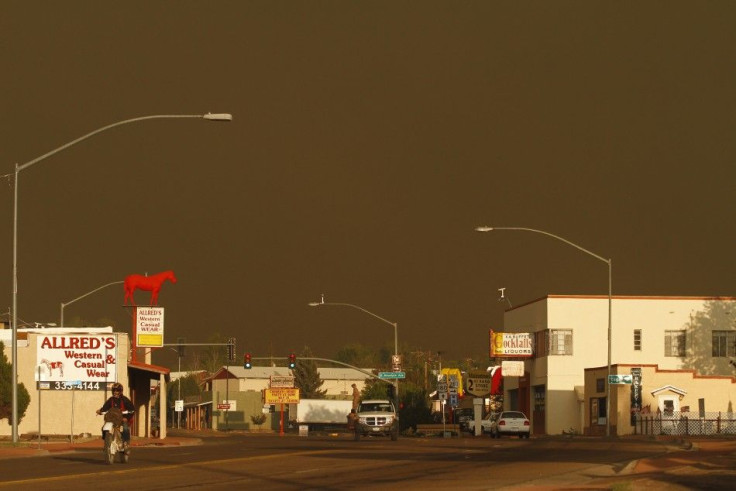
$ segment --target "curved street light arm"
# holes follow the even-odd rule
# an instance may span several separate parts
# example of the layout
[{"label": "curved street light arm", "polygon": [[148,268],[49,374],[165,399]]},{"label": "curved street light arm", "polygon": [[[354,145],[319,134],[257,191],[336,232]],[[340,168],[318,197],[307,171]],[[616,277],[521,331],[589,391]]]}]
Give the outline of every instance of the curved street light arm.
[{"label": "curved street light arm", "polygon": [[566,239],[551,233],[544,231],[530,228],[518,227],[500,227],[478,226],[475,230],[479,232],[487,232],[495,230],[516,230],[532,232],[542,234],[559,240],[606,263],[610,263],[611,260],[598,255]]},{"label": "curved street light arm", "polygon": [[347,303],[331,302],[325,302],[320,305],[344,306],[351,307],[361,311],[374,317],[394,327],[396,323],[390,321],[361,307],[356,305]]},{"label": "curved street light arm", "polygon": [[67,302],[61,302],[60,323],[60,327],[64,327],[64,311],[65,307],[94,293],[105,288],[113,285],[120,284],[124,283],[124,281],[114,281],[116,282],[111,282],[101,286],[78,297],[74,299]]},{"label": "curved street light arm", "polygon": [[16,174],[20,171],[65,149],[72,146],[97,134],[108,130],[115,127],[140,121],[155,119],[190,118],[197,118],[218,121],[228,121],[232,120],[232,116],[228,114],[212,114],[208,113],[203,115],[153,115],[134,118],[117,122],[97,129],[72,141],[65,144],[37,158],[23,164],[16,165]]}]

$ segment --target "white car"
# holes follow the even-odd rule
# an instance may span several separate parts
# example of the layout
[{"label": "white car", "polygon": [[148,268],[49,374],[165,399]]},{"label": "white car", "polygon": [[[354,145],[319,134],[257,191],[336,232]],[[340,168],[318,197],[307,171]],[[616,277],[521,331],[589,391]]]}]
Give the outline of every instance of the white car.
[{"label": "white car", "polygon": [[[492,416],[488,421],[487,425],[482,427],[484,431],[490,433],[493,438],[498,438],[502,435],[516,435],[520,438],[529,438],[530,434],[530,423],[525,414],[519,411],[503,411]],[[483,426],[486,420],[482,421]]]},{"label": "white car", "polygon": [[481,433],[491,433],[491,429],[495,419],[501,413],[488,413],[481,421]]}]

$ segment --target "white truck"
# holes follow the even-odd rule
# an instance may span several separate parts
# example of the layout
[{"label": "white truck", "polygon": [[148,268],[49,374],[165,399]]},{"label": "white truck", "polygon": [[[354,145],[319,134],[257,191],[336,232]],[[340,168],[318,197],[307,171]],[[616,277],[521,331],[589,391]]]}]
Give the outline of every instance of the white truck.
[{"label": "white truck", "polygon": [[295,424],[309,425],[310,429],[332,425],[347,425],[347,418],[352,408],[352,401],[348,400],[312,399],[302,399],[299,403],[290,405],[289,410],[289,420]]},{"label": "white truck", "polygon": [[388,436],[394,441],[398,440],[399,428],[399,424],[398,415],[395,409],[393,402],[389,400],[365,400],[360,403],[357,412],[357,421],[355,427],[354,440],[360,440],[361,436],[365,437],[370,436]]}]

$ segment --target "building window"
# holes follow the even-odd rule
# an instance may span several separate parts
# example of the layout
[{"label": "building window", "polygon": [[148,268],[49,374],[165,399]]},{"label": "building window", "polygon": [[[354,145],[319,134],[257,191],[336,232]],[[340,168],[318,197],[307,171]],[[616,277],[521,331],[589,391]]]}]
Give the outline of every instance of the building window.
[{"label": "building window", "polygon": [[541,412],[545,410],[545,385],[534,386],[534,412]]},{"label": "building window", "polygon": [[573,355],[572,330],[568,330],[555,329],[549,331],[549,346],[548,353],[551,355]]},{"label": "building window", "polygon": [[641,346],[642,337],[641,339],[641,329],[635,329],[634,332],[634,350],[637,351],[641,351],[642,347]]},{"label": "building window", "polygon": [[548,352],[547,351],[546,341],[548,333],[546,330],[538,331],[534,333],[534,357],[542,357],[547,356]]},{"label": "building window", "polygon": [[604,393],[605,391],[605,379],[603,378],[600,378],[596,379],[596,392],[599,393]]},{"label": "building window", "polygon": [[684,357],[686,354],[686,331],[682,330],[667,330],[665,333],[665,357]]},{"label": "building window", "polygon": [[736,331],[712,331],[712,357],[732,357],[736,356]]}]

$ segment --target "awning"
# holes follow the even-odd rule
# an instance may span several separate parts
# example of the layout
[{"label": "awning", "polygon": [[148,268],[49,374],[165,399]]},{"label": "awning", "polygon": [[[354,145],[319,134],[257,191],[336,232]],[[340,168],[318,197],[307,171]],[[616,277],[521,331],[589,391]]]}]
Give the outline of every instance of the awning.
[{"label": "awning", "polygon": [[158,380],[160,375],[164,375],[167,382],[170,378],[170,369],[160,366],[147,364],[135,361],[130,361],[128,364],[128,370],[134,372],[140,376],[148,376],[146,378]]}]

